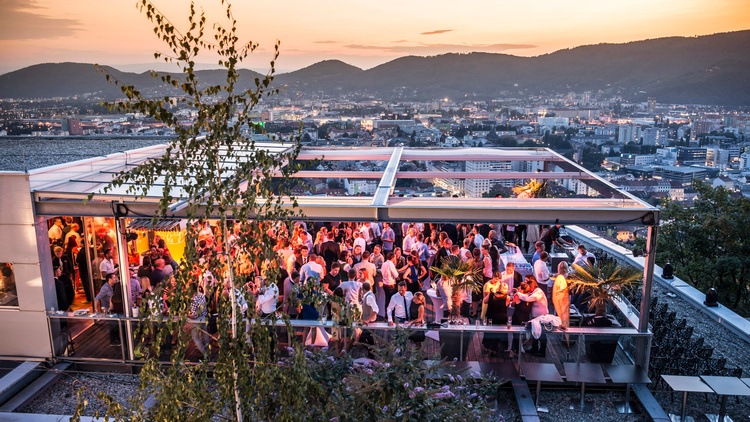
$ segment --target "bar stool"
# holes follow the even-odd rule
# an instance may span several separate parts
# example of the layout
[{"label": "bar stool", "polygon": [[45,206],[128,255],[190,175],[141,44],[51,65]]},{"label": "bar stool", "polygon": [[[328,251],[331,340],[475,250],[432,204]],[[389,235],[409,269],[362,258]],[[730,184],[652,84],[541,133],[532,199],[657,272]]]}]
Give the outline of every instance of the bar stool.
[{"label": "bar stool", "polygon": [[570,382],[581,382],[581,396],[579,402],[573,401],[570,406],[570,410],[574,410],[589,413],[593,410],[593,402],[584,402],[585,392],[585,385],[587,382],[604,384],[606,381],[600,364],[588,363],[582,363],[566,362],[564,365],[566,380]]},{"label": "bar stool", "polygon": [[624,402],[617,402],[616,405],[618,413],[625,414],[629,414],[634,413],[631,407],[630,398],[631,384],[649,384],[651,381],[640,365],[620,365],[608,364],[604,366],[604,368],[613,383],[621,384],[626,383],[626,394]]},{"label": "bar stool", "polygon": [[544,363],[524,362],[521,366],[521,372],[527,381],[536,381],[536,396],[535,405],[538,412],[549,412],[548,406],[540,403],[539,398],[540,396],[541,382],[557,382],[562,383],[563,379],[554,364],[550,363]]}]

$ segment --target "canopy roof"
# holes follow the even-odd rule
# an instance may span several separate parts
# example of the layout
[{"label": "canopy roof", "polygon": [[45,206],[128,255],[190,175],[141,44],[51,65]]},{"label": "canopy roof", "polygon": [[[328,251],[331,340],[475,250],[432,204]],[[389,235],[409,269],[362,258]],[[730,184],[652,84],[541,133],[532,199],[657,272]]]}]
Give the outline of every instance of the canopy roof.
[{"label": "canopy roof", "polygon": [[[323,221],[351,220],[356,221],[475,222],[549,224],[557,222],[561,224],[634,224],[653,225],[658,223],[659,209],[640,200],[551,150],[544,148],[470,148],[426,149],[399,147],[363,148],[331,148],[323,149],[304,147],[299,156],[299,160],[320,160],[324,162],[381,163],[366,170],[320,168],[298,172],[295,177],[307,179],[373,179],[377,181],[374,194],[363,196],[326,196],[300,195],[297,200],[305,219]],[[113,216],[112,202],[124,203],[135,215],[152,216],[162,195],[162,186],[154,186],[145,197],[138,199],[127,193],[127,184],[103,194],[103,189],[117,173],[163,155],[166,145],[159,145],[33,170],[28,173],[37,215],[63,215]],[[439,180],[447,178],[455,180],[487,179],[513,185],[527,181],[532,178],[558,181],[575,178],[600,193],[600,197],[566,198],[491,198],[401,196],[394,195],[397,179]],[[406,162],[470,162],[534,162],[535,172],[507,171],[441,171],[432,166],[430,171],[404,170]],[[274,153],[288,151],[289,145],[273,142],[255,144],[256,148],[262,148]],[[172,216],[179,218],[182,189],[178,187],[170,194],[176,199]],[[85,201],[90,192],[96,194],[91,201]],[[185,175],[183,183],[191,183],[190,175]],[[234,163],[225,160],[225,165],[230,168]]]}]

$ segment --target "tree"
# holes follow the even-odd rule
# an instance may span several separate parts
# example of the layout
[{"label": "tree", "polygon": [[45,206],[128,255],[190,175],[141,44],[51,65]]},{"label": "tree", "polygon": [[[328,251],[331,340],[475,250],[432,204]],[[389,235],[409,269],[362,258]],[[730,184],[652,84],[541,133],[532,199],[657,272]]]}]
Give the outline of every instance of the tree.
[{"label": "tree", "polygon": [[[206,17],[191,4],[186,29],[179,28],[149,0],[140,0],[137,7],[154,25],[154,32],[167,46],[169,54],[156,53],[155,57],[179,66],[181,76],[151,74],[182,92],[178,100],[181,105],[195,110],[197,118],[192,125],[182,126],[171,109],[169,98],[146,98],[135,86],[123,84],[101,68],[107,79],[120,87],[127,100],[107,105],[121,112],[140,112],[172,128],[177,136],[169,142],[164,155],[116,175],[105,191],[128,184],[127,193],[144,198],[152,188],[161,188],[162,194],[155,217],[168,216],[176,192],[181,192],[188,224],[185,257],[175,272],[174,286],[163,293],[169,302],[170,318],[162,322],[164,328],[154,332],[152,323],[144,323],[145,334],[156,337],[152,347],[141,346],[139,352],[148,357],[141,373],[142,384],[130,417],[139,420],[202,420],[228,411],[231,419],[266,419],[270,404],[256,393],[273,383],[275,362],[269,328],[261,324],[246,325],[240,308],[239,271],[230,253],[209,255],[203,268],[199,267],[196,247],[197,233],[192,224],[212,218],[218,219],[216,239],[222,239],[224,252],[235,248],[253,262],[264,263],[274,256],[270,232],[271,224],[287,221],[295,214],[296,201],[291,194],[291,175],[299,168],[295,163],[300,147],[298,139],[291,143],[289,151],[274,155],[243,136],[242,127],[258,128],[250,119],[251,111],[262,98],[278,93],[271,85],[279,50],[278,42],[267,75],[242,88],[238,66],[259,46],[253,43],[240,44],[231,6],[225,2],[226,21],[215,23],[209,38]],[[217,387],[215,391],[208,389],[208,358],[199,366],[185,366],[188,337],[182,327],[186,325],[191,296],[187,293],[195,271],[209,271],[217,282],[209,286],[207,297],[226,286],[228,299],[220,301],[218,322],[220,334],[218,356],[211,370]],[[226,74],[222,85],[201,84],[195,70],[196,59],[204,50],[219,55],[218,64]],[[164,368],[158,362],[163,337],[172,334],[178,341],[171,355],[171,366]],[[230,245],[230,221],[241,225],[241,235],[236,246]],[[156,404],[150,411],[142,406],[148,394],[155,394]],[[305,406],[288,396],[283,405],[300,410]],[[123,408],[113,405],[108,409],[117,418],[124,418]],[[277,272],[269,268],[266,277],[275,279]],[[158,302],[162,292],[157,289],[153,300]],[[252,306],[248,317],[259,317]],[[141,315],[150,315],[144,304]],[[278,172],[282,177],[275,179],[271,175]]]},{"label": "tree", "polygon": [[[118,85],[127,99],[108,106],[122,112],[140,112],[170,126],[178,134],[166,147],[165,154],[116,175],[103,193],[125,186],[127,194],[141,199],[154,189],[162,189],[155,218],[171,215],[170,207],[178,199],[188,222],[185,254],[166,290],[159,289],[141,305],[140,313],[144,336],[153,336],[151,345],[141,341],[137,351],[145,357],[139,389],[126,406],[101,392],[96,397],[107,408],[106,417],[118,420],[281,420],[397,420],[413,411],[430,420],[472,414],[481,419],[494,416],[485,399],[486,393],[497,389],[496,380],[458,381],[454,391],[439,390],[426,374],[446,365],[424,364],[424,354],[406,348],[407,333],[397,333],[393,343],[372,349],[380,361],[390,363],[364,371],[354,367],[351,358],[335,359],[333,355],[307,351],[294,339],[281,357],[274,325],[251,305],[246,312],[239,305],[252,299],[249,293],[239,289],[239,278],[246,275],[238,263],[241,256],[256,264],[267,279],[277,279],[274,230],[286,229],[292,218],[301,218],[292,191],[300,147],[298,135],[286,152],[271,154],[243,135],[243,127],[254,127],[248,116],[262,98],[278,93],[272,86],[275,58],[266,77],[256,79],[250,89],[241,89],[238,67],[258,45],[239,43],[231,6],[224,0],[227,22],[214,23],[212,36],[207,36],[206,18],[191,5],[186,30],[182,31],[148,0],[140,0],[140,9],[155,26],[154,31],[172,52],[164,60],[179,65],[182,75],[154,75],[183,92],[179,102],[196,111],[197,119],[190,126],[180,126],[177,117],[170,111],[168,99],[148,99],[134,86],[122,84],[107,73],[106,77]],[[222,293],[218,309],[218,347],[205,355],[197,365],[186,360],[189,336],[183,328],[187,323],[192,298],[188,286],[201,271],[209,271],[217,283],[207,285],[209,297],[219,288]],[[195,72],[196,56],[206,50],[217,53],[226,77],[221,85],[201,84]],[[218,220],[216,238],[221,239],[222,251],[204,256],[205,264],[199,264],[196,223],[203,224],[208,218]],[[161,345],[168,334],[177,339],[167,366],[160,363]],[[79,419],[86,405],[85,390],[81,390],[74,419]],[[169,304],[169,318],[163,318],[158,305],[164,297]],[[236,242],[230,243],[230,223],[241,227]],[[150,395],[155,399],[152,408],[144,407]],[[351,314],[345,305],[338,317]],[[350,320],[338,319],[350,327]],[[287,318],[287,331],[292,329]]]},{"label": "tree", "polygon": [[750,275],[750,229],[747,224],[747,217],[750,213],[750,199],[741,196],[736,197],[724,187],[715,188],[701,181],[695,181],[693,187],[699,195],[692,207],[687,207],[683,204],[675,201],[667,200],[663,207],[661,231],[658,239],[657,260],[661,266],[670,262],[675,268],[676,275],[703,291],[716,286],[722,300],[737,311],[747,315],[750,308],[748,293],[748,279]]},{"label": "tree", "polygon": [[582,151],[581,158],[581,165],[582,165],[589,170],[594,171],[599,171],[605,158],[601,152],[596,149],[589,147],[584,147]]}]

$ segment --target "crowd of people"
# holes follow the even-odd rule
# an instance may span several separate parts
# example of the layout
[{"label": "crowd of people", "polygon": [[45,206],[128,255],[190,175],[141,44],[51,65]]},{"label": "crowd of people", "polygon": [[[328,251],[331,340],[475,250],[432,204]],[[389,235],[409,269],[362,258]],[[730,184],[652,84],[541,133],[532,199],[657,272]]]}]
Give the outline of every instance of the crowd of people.
[{"label": "crowd of people", "polygon": [[[441,281],[431,269],[450,257],[469,263],[481,276],[481,290],[462,292],[460,315],[465,318],[480,320],[492,325],[521,325],[541,316],[556,314],[564,327],[569,324],[570,297],[566,280],[570,267],[563,261],[555,270],[548,267],[552,245],[563,245],[559,225],[543,226],[500,224],[445,224],[352,222],[275,224],[267,228],[276,257],[262,262],[253,261],[239,240],[243,233],[242,224],[233,224],[226,242],[209,222],[199,220],[193,228],[197,234],[198,264],[190,287],[191,301],[188,329],[197,348],[203,353],[216,329],[216,316],[220,300],[234,294],[242,312],[252,306],[262,318],[283,311],[293,318],[316,319],[341,312],[342,304],[354,309],[363,323],[382,322],[393,324],[425,325],[426,290],[434,286],[437,295],[444,295],[444,310],[448,311],[450,290],[441,286]],[[137,307],[144,299],[160,313],[167,313],[164,299],[178,267],[165,242],[156,235],[148,250],[130,260],[130,303]],[[118,303],[118,265],[114,258],[114,242],[107,242],[106,233],[96,233],[100,237],[91,275],[99,281],[87,298],[94,303],[94,311],[120,311],[114,303]],[[72,285],[65,277],[75,268],[83,275],[84,264],[75,264],[59,243],[62,238],[75,239],[82,248],[82,240],[73,222],[65,235],[57,219],[49,229],[60,309],[68,309]],[[200,264],[213,256],[222,255],[227,247],[233,259],[237,287],[233,293],[229,283],[216,289],[217,277]],[[485,335],[482,343],[487,353],[516,350],[511,341],[502,336]],[[516,260],[507,258],[519,250],[531,254],[532,272],[524,274],[516,270]],[[309,290],[340,300],[321,308],[302,297]],[[591,264],[595,258],[581,245],[573,264]],[[545,356],[546,340],[543,336],[534,341],[529,352],[541,356]],[[425,339],[421,331],[411,339],[418,345]],[[116,345],[119,341],[111,334],[111,344]],[[154,302],[154,291],[160,297]],[[573,298],[580,303],[586,298]]]},{"label": "crowd of people", "polygon": [[[291,295],[299,296],[303,286],[315,285],[314,290],[339,299],[358,310],[363,323],[380,322],[414,325],[425,323],[426,292],[432,286],[448,297],[447,289],[440,289],[440,280],[431,270],[432,265],[439,266],[444,258],[453,256],[477,268],[482,274],[482,288],[480,292],[466,292],[462,297],[461,316],[471,319],[480,318],[494,325],[505,325],[510,317],[512,324],[521,325],[537,317],[552,314],[560,316],[563,325],[567,327],[570,300],[566,280],[570,268],[566,263],[553,270],[549,268],[549,253],[546,245],[563,245],[558,224],[550,227],[478,224],[364,223],[347,222],[306,224],[298,221],[291,227],[280,225],[271,229],[276,259],[265,262],[242,262],[242,251],[231,252],[237,258],[243,287],[250,293],[261,316],[283,311],[293,318],[314,320],[337,310],[329,306],[321,309],[302,300],[288,300]],[[506,264],[502,257],[509,254],[509,248],[532,252],[532,272],[528,274],[517,273],[513,259]],[[224,243],[217,244],[207,223],[197,228],[203,235],[199,237],[201,255],[211,254],[211,247],[223,249]],[[489,353],[496,353],[501,344],[511,351],[512,344],[487,335],[483,343]],[[540,356],[545,356],[546,338],[534,341],[529,351]],[[578,263],[595,258],[581,245],[574,262]],[[196,301],[204,301],[200,294],[208,277],[198,277]],[[413,339],[417,345],[425,338],[418,334]],[[235,236],[240,234],[240,228],[236,226]],[[209,298],[209,313],[213,307]]]}]

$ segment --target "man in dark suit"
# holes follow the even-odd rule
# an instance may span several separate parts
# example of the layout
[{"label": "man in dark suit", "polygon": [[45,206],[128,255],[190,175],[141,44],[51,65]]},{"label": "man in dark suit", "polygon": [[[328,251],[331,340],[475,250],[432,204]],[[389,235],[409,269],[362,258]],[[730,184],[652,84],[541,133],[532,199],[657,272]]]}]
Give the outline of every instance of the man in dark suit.
[{"label": "man in dark suit", "polygon": [[332,230],[327,233],[327,240],[320,245],[320,253],[323,257],[326,264],[326,271],[330,271],[333,263],[338,261],[340,253],[340,246],[334,241],[335,235]]},{"label": "man in dark suit", "polygon": [[523,281],[523,277],[520,273],[515,271],[515,265],[513,262],[509,262],[506,266],[506,270],[502,274],[502,281],[508,285],[509,291],[520,286]]}]

